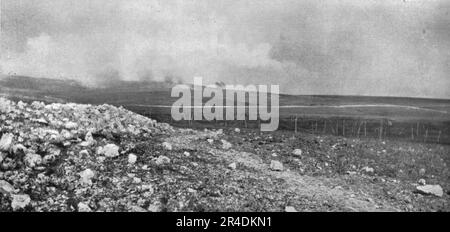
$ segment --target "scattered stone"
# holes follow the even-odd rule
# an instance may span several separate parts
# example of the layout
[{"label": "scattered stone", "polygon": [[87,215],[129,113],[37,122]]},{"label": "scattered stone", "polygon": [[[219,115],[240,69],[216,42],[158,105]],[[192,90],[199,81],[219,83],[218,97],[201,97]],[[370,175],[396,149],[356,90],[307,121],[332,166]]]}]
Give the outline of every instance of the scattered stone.
[{"label": "scattered stone", "polygon": [[207,139],[207,141],[209,144],[213,144],[214,140],[212,139]]},{"label": "scattered stone", "polygon": [[134,154],[129,154],[128,157],[128,163],[131,164],[135,164],[137,160],[137,156]]},{"label": "scattered stone", "polygon": [[8,152],[10,149],[12,145],[13,139],[13,135],[9,133],[5,133],[7,134],[3,134],[0,140],[0,151],[4,151]]},{"label": "scattered stone", "polygon": [[300,149],[296,149],[291,153],[296,156],[301,156],[302,154],[302,150]]},{"label": "scattered stone", "polygon": [[27,149],[24,145],[20,144],[17,144],[12,147],[12,151],[15,156],[21,156],[25,155],[26,152],[27,154]]},{"label": "scattered stone", "polygon": [[148,206],[148,211],[153,212],[160,212],[161,210],[161,203],[157,202],[155,203],[153,203]]},{"label": "scattered stone", "polygon": [[48,124],[48,123],[45,119],[41,118],[37,119],[32,119],[32,121],[43,124]]},{"label": "scattered stone", "polygon": [[154,190],[152,185],[148,184],[146,185],[142,185],[141,188],[142,191],[149,191],[153,193]]},{"label": "scattered stone", "polygon": [[237,168],[237,164],[233,162],[234,163],[229,164],[228,167],[229,168],[233,170],[235,170]]},{"label": "scattered stone", "polygon": [[93,144],[88,143],[90,142],[84,141],[79,144],[81,147],[88,147],[92,145]]},{"label": "scattered stone", "polygon": [[283,165],[282,163],[278,161],[272,160],[270,165],[270,169],[273,171],[283,171]]},{"label": "scattered stone", "polygon": [[31,168],[33,168],[42,164],[42,160],[41,156],[37,154],[29,153],[24,157],[24,161],[27,166]]},{"label": "scattered stone", "polygon": [[103,149],[104,148],[100,146],[96,148],[96,155],[103,155],[104,154]]},{"label": "scattered stone", "polygon": [[92,212],[92,209],[86,204],[82,202],[80,202],[79,204],[78,202],[77,209],[78,207],[78,212]]},{"label": "scattered stone", "polygon": [[20,100],[17,104],[18,108],[21,109],[25,109],[23,108],[27,106],[27,104],[21,101]]},{"label": "scattered stone", "polygon": [[119,147],[117,145],[113,144],[107,144],[101,149],[100,153],[105,155],[106,157],[111,158],[116,157],[120,155],[119,152]]},{"label": "scattered stone", "polygon": [[12,199],[11,206],[14,212],[18,210],[23,209],[29,205],[31,201],[31,199],[29,195],[25,194],[20,194],[16,195],[12,195]]},{"label": "scattered stone", "polygon": [[426,185],[426,183],[425,179],[419,179],[418,183],[421,185]]},{"label": "scattered stone", "polygon": [[222,149],[226,150],[231,149],[232,145],[232,144],[227,141],[222,139],[221,141],[222,143]]},{"label": "scattered stone", "polygon": [[43,164],[49,164],[53,163],[56,159],[56,156],[52,154],[50,154],[43,157]]},{"label": "scattered stone", "polygon": [[85,137],[85,141],[89,143],[90,144],[94,144],[95,141],[91,132],[90,131],[86,133]]},{"label": "scattered stone", "polygon": [[15,168],[17,165],[17,161],[16,163],[13,159],[6,157],[8,158],[4,158],[4,159],[0,164],[0,170],[3,169],[3,170],[7,170]]},{"label": "scattered stone", "polygon": [[170,151],[174,148],[172,148],[172,144],[171,144],[168,142],[163,142],[162,145],[164,148],[165,149],[169,151]]},{"label": "scattered stone", "polygon": [[[113,211],[122,207],[128,210],[132,206],[147,208],[147,204],[160,196],[153,196],[151,186],[147,192],[137,193],[144,182],[154,182],[148,175],[136,177],[141,166],[127,166],[127,160],[122,159],[125,163],[115,163],[107,158],[124,154],[130,158],[131,163],[141,161],[129,154],[136,150],[144,152],[137,144],[142,144],[150,138],[175,134],[175,130],[169,125],[160,123],[122,108],[109,105],[85,105],[70,103],[59,103],[47,104],[36,102],[32,104],[18,103],[0,98],[0,197],[3,210],[9,210],[44,211],[65,211],[69,210],[90,211],[88,205],[95,211]],[[111,199],[108,190],[117,190],[118,194],[124,194],[124,198]],[[132,178],[124,177],[122,171],[136,172],[136,176]],[[163,149],[149,150],[144,146],[145,151],[154,152],[159,155]],[[168,158],[161,157],[162,163],[170,162]],[[97,201],[95,196],[100,197],[101,204]],[[91,187],[97,180],[98,186]],[[128,170],[117,170],[122,167]],[[100,152],[96,153],[97,146]],[[18,195],[26,193],[30,195]]]},{"label": "scattered stone", "polygon": [[439,185],[426,185],[422,186],[417,186],[416,188],[419,193],[426,195],[433,195],[438,197],[442,197],[443,195],[443,190],[441,186]]},{"label": "scattered stone", "polygon": [[85,150],[81,150],[83,151],[80,151],[79,155],[83,157],[85,157],[89,156],[89,151]]},{"label": "scattered stone", "polygon": [[80,183],[85,186],[89,186],[92,185],[92,178],[94,178],[95,174],[91,169],[87,169],[79,173],[80,179]]},{"label": "scattered stone", "polygon": [[134,177],[133,180],[134,185],[135,184],[139,184],[142,183],[142,179],[137,177]]},{"label": "scattered stone", "polygon": [[73,130],[78,128],[78,124],[74,122],[68,122],[64,124],[64,127],[69,130]]},{"label": "scattered stone", "polygon": [[374,169],[370,167],[366,166],[367,167],[363,167],[361,170],[364,172],[369,173],[374,173]]},{"label": "scattered stone", "polygon": [[169,158],[165,156],[159,156],[156,160],[155,162],[157,165],[161,165],[168,164],[171,162],[170,158]]},{"label": "scattered stone", "polygon": [[237,133],[240,133],[241,129],[240,131],[240,128],[235,128],[235,130],[233,130]]},{"label": "scattered stone", "polygon": [[185,150],[184,154],[186,157],[190,157],[190,153],[186,151]]},{"label": "scattered stone", "polygon": [[69,140],[73,138],[74,136],[72,133],[66,130],[62,130],[61,132],[61,136],[62,135],[64,139]]},{"label": "scattered stone", "polygon": [[290,206],[286,206],[285,208],[285,212],[297,212],[297,211],[294,207]]},{"label": "scattered stone", "polygon": [[271,157],[272,156],[273,157],[277,157],[278,155],[276,153],[272,153]]},{"label": "scattered stone", "polygon": [[0,180],[0,193],[5,194],[3,195],[8,195],[14,192],[15,190],[13,186],[6,181],[2,180]]},{"label": "scattered stone", "polygon": [[97,156],[97,160],[101,163],[103,163],[106,159],[107,158],[103,156],[99,156],[98,158]]},{"label": "scattered stone", "polygon": [[53,147],[51,149],[50,147],[47,151],[49,155],[52,155],[56,157],[60,155],[61,154],[61,150],[57,148]]},{"label": "scattered stone", "polygon": [[410,211],[412,211],[414,208],[415,207],[411,204],[407,204],[406,208]]}]

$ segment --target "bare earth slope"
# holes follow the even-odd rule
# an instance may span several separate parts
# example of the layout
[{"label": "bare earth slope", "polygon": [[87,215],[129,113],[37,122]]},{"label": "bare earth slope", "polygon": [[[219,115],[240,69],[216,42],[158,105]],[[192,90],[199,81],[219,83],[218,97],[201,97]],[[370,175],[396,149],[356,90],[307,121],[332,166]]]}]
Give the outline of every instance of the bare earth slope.
[{"label": "bare earth slope", "polygon": [[[367,140],[349,140],[340,137],[326,136],[315,136],[282,132],[259,134],[251,130],[235,131],[209,130],[201,131],[173,128],[124,109],[106,105],[99,106],[72,104],[15,103],[0,97],[0,211],[282,211],[295,209],[299,211],[449,211],[449,146],[428,145]],[[441,188],[442,194],[420,192],[416,189],[429,184]]]}]

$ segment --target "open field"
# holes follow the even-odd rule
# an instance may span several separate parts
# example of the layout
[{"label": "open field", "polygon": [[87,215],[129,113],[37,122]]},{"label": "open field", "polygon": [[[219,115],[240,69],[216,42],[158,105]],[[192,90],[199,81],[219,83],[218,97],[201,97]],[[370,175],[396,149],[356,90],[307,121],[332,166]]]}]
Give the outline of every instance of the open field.
[{"label": "open field", "polygon": [[[160,123],[122,108],[106,105],[51,104],[14,102],[0,98],[1,105],[0,110],[0,211],[61,212],[124,212],[175,212],[256,211],[260,212],[301,211],[450,211],[449,145],[430,144],[366,138],[354,139],[330,135],[313,135],[308,133],[289,131],[280,131],[261,133],[253,129],[243,129],[205,130],[174,128],[164,123]],[[435,188],[433,192],[423,191],[426,186]]]},{"label": "open field", "polygon": [[[450,100],[438,99],[425,99],[381,97],[347,96],[302,96],[280,95],[280,124],[279,129],[316,134],[326,134],[357,138],[364,137],[383,139],[396,139],[420,142],[441,143],[450,144]],[[0,79],[0,95],[19,100],[39,100],[49,102],[72,102],[92,104],[101,104],[106,103],[124,107],[140,114],[154,118],[160,121],[184,127],[227,127],[258,128],[260,121],[237,121],[231,122],[221,121],[207,122],[209,121],[194,122],[186,121],[174,122],[170,115],[170,106],[178,99],[170,97],[170,85],[166,83],[130,82],[124,82],[102,88],[87,88],[70,81],[58,81],[47,79],[39,79],[24,77],[9,77]]]}]

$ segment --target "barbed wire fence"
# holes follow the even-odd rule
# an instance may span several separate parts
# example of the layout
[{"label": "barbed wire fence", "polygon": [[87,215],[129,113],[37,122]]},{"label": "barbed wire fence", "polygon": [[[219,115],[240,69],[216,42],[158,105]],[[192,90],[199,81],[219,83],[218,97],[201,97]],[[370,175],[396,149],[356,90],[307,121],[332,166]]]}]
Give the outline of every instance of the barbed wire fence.
[{"label": "barbed wire fence", "polygon": [[[341,136],[349,138],[370,138],[382,140],[387,140],[392,139],[416,142],[444,144],[450,144],[450,122],[414,121],[405,121],[382,118],[354,118],[332,117],[319,117],[307,115],[288,115],[279,118],[279,130],[291,131],[298,134],[305,133],[315,135],[328,135]],[[152,113],[149,111],[144,115],[160,121],[168,123],[175,126],[190,128],[236,128],[259,129],[262,123],[267,123],[267,121],[256,120],[250,121],[246,115],[245,120],[235,120],[231,121],[223,120],[215,120],[211,121],[203,120],[188,120],[174,121],[171,114]]]}]

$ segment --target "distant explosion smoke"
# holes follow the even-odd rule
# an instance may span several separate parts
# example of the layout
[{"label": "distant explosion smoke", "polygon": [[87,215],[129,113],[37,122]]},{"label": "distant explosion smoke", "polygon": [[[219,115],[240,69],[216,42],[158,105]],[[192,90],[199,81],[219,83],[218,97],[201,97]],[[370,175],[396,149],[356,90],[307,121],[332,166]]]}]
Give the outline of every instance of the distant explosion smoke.
[{"label": "distant explosion smoke", "polygon": [[[167,3],[156,1],[63,1],[59,4],[52,1],[22,1],[22,5],[12,0],[3,0],[3,12],[10,13],[9,17],[14,20],[5,22],[4,33],[8,38],[3,41],[0,67],[3,74],[14,74],[40,77],[76,79],[88,84],[99,84],[116,80],[149,80],[179,82],[185,79],[190,80],[195,76],[205,76],[213,80],[218,78],[218,70],[231,66],[252,67],[278,65],[276,61],[270,59],[269,54],[271,47],[267,42],[249,45],[234,41],[223,31],[225,20],[208,9],[197,8],[198,4],[186,3],[182,1]],[[32,33],[29,31],[17,31],[24,27],[13,25],[15,19],[21,21],[30,15],[37,15],[40,23],[26,21],[26,28],[31,24],[41,30]],[[61,20],[60,25],[49,25],[47,17],[52,21]],[[69,12],[63,9],[57,12],[54,8],[62,8],[72,6]],[[4,45],[8,42],[15,42],[16,47]],[[18,32],[25,38],[17,38]],[[24,15],[15,12],[29,12]],[[24,44],[16,44],[22,40]]]},{"label": "distant explosion smoke", "polygon": [[445,1],[400,1],[384,0],[378,1],[332,0],[320,3],[314,0],[286,0],[282,1],[264,0],[229,0],[222,1],[200,0],[192,1],[172,0],[1,0],[1,36],[0,73],[38,77],[75,79],[89,85],[101,85],[119,80],[182,82],[190,82],[197,76],[203,77],[206,85],[221,82],[228,84],[278,84],[282,93],[303,94],[334,94],[357,95],[434,97],[450,98],[450,35],[449,4]]}]

